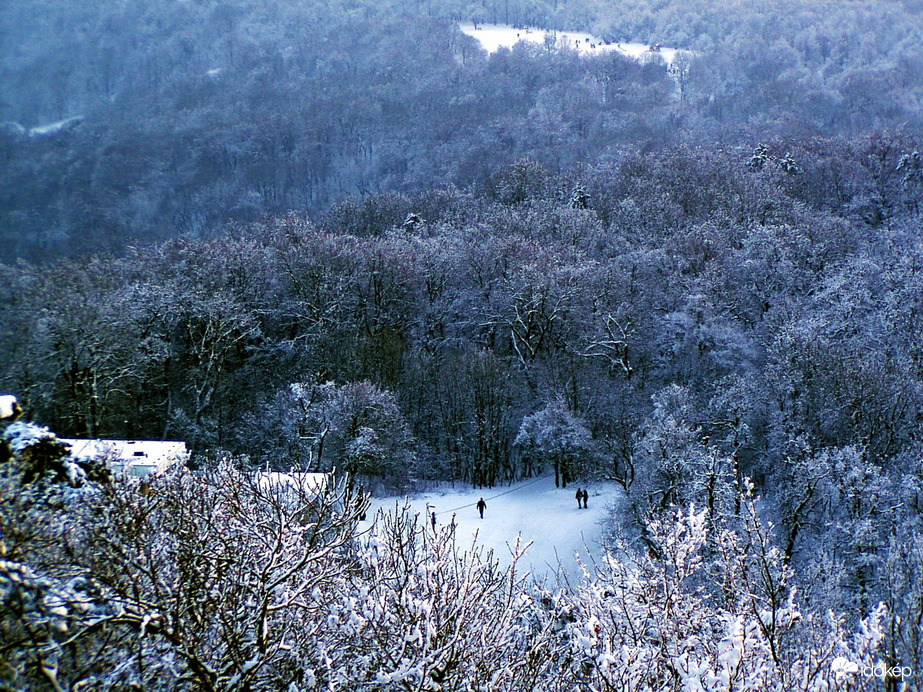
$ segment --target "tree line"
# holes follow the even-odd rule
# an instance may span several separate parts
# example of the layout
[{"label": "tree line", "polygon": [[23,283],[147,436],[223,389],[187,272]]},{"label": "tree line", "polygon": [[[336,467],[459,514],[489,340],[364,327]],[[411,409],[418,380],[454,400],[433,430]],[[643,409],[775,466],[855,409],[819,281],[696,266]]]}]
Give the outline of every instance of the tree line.
[{"label": "tree line", "polygon": [[[344,200],[386,192],[417,194],[438,185],[479,186],[499,168],[527,156],[558,172],[576,164],[603,165],[618,161],[633,149],[668,150],[683,143],[756,146],[762,139],[845,135],[898,127],[919,134],[920,53],[915,39],[919,8],[881,2],[813,3],[796,11],[787,4],[737,7],[730,23],[719,6],[671,2],[654,14],[640,2],[613,9],[579,3],[484,2],[482,8],[423,2],[412,8],[394,3],[286,3],[270,6],[238,0],[234,2],[14,3],[0,8],[0,25],[10,27],[0,62],[0,233],[2,258],[42,258],[108,251],[175,237],[204,237],[224,226],[297,210],[316,217]],[[502,18],[513,23],[596,30],[606,41],[636,40],[691,50],[670,66],[653,54],[640,63],[616,54],[587,58],[554,48],[524,45],[488,56],[454,23],[476,15],[482,21]]]}]

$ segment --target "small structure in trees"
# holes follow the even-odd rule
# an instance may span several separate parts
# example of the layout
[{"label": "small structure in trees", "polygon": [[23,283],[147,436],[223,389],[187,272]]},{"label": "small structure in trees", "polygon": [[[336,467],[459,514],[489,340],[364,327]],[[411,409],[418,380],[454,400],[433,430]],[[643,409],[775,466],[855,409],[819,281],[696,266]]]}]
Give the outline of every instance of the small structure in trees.
[{"label": "small structure in trees", "polygon": [[277,472],[271,471],[265,472],[261,471],[256,474],[258,486],[261,490],[278,489],[287,490],[291,492],[296,492],[310,498],[315,498],[328,489],[332,488],[333,473],[301,472]]},{"label": "small structure in trees", "polygon": [[339,493],[338,486],[332,473],[303,472],[293,471],[288,472],[258,471],[251,475],[254,497],[271,504],[283,507],[301,522],[306,523],[321,519],[323,508],[333,508],[339,513],[349,512],[354,507],[361,508],[360,515],[364,514],[367,500],[365,493],[354,491],[350,482],[342,483],[346,500],[327,503],[327,495]]},{"label": "small structure in trees", "polygon": [[141,477],[164,472],[176,464],[185,464],[189,457],[185,442],[181,441],[114,440],[96,439],[83,440],[75,439],[60,439],[71,447],[71,456],[78,460],[104,459],[112,470],[131,476]]}]

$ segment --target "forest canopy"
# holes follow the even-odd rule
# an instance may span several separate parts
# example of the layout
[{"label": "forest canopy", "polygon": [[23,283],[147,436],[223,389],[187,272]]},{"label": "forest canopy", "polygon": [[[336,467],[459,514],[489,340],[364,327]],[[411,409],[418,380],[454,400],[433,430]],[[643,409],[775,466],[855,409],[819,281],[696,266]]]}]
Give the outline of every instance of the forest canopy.
[{"label": "forest canopy", "polygon": [[[16,394],[29,422],[0,422],[0,597],[21,610],[0,609],[0,653],[16,652],[16,664],[0,672],[19,687],[91,676],[109,686],[188,683],[194,689],[298,689],[350,679],[462,689],[563,689],[563,680],[612,690],[670,679],[675,689],[829,690],[856,661],[923,673],[923,445],[923,245],[923,54],[920,1],[795,2],[488,0],[480,2],[24,1],[0,4],[0,389]],[[578,589],[553,591],[525,585],[493,563],[398,515],[374,545],[355,540],[366,489],[400,493],[440,480],[490,487],[548,473],[558,482],[616,483],[626,501],[612,519],[614,553]],[[156,490],[71,465],[54,436],[185,440],[194,468],[156,479]],[[457,26],[463,20],[591,31],[605,41],[636,41],[685,49],[670,66],[653,51],[638,61],[616,53],[589,57],[551,43],[485,52]],[[344,473],[318,519],[252,483],[254,469]],[[439,599],[446,582],[454,595],[484,589],[463,617]],[[485,633],[491,644],[463,661],[453,644]],[[34,422],[41,449],[19,444]],[[222,621],[221,602],[233,602],[235,622]],[[414,616],[397,583],[415,594]]]},{"label": "forest canopy", "polygon": [[[39,258],[112,251],[174,237],[204,237],[232,224],[297,210],[317,217],[341,201],[386,192],[413,194],[441,185],[478,186],[503,166],[528,156],[556,172],[572,166],[616,163],[635,150],[666,150],[680,145],[757,144],[766,138],[854,135],[885,128],[920,134],[923,54],[918,38],[920,6],[909,2],[624,2],[614,3],[485,0],[481,3],[297,2],[35,2],[25,0],[0,7],[0,259]],[[594,31],[607,41],[633,40],[688,49],[689,55],[670,69],[654,57],[642,63],[613,54],[583,59],[570,52],[523,45],[488,56],[456,24],[472,20]]]}]

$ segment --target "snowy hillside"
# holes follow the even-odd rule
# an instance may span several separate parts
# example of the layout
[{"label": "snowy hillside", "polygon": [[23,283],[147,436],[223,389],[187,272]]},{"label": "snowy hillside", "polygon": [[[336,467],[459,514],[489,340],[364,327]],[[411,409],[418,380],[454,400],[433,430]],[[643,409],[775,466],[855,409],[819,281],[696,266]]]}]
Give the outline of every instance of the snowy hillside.
[{"label": "snowy hillside", "polygon": [[[547,476],[493,489],[449,488],[406,499],[412,511],[422,514],[428,522],[432,511],[436,511],[437,527],[456,521],[456,538],[464,549],[474,540],[487,549],[492,549],[503,564],[510,564],[511,547],[520,535],[523,543],[533,541],[522,564],[538,578],[552,577],[559,562],[570,579],[580,574],[575,554],[584,562],[588,559],[587,548],[593,556],[600,554],[599,544],[603,534],[602,522],[606,516],[608,508],[619,502],[622,496],[620,488],[614,483],[597,483],[589,487],[588,509],[578,509],[574,495],[578,486],[573,484],[564,489],[555,488],[553,476]],[[373,498],[366,527],[378,511],[394,511],[405,499],[387,498]],[[475,505],[482,496],[488,505],[481,520]]]},{"label": "snowy hillside", "polygon": [[460,23],[460,28],[462,32],[477,39],[488,53],[492,53],[502,47],[510,48],[520,41],[526,41],[541,44],[545,43],[547,37],[554,37],[557,48],[569,47],[583,54],[589,55],[615,51],[637,59],[656,55],[661,57],[670,66],[677,54],[683,52],[673,48],[654,46],[638,43],[606,43],[600,38],[587,33],[577,32],[553,31],[535,28],[517,28],[500,24],[484,24]]}]

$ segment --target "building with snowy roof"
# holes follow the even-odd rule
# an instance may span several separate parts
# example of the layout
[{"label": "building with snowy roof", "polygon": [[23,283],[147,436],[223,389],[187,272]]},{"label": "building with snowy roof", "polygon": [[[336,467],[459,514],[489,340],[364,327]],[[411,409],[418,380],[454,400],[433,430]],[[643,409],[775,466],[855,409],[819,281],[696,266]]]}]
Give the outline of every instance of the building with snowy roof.
[{"label": "building with snowy roof", "polygon": [[70,446],[72,456],[77,459],[105,459],[113,470],[132,476],[141,477],[162,472],[176,464],[185,464],[189,456],[185,442],[180,441],[114,440],[93,439],[83,440],[62,438],[62,441]]},{"label": "building with snowy roof", "polygon": [[301,522],[315,521],[323,514],[325,505],[330,496],[324,495],[335,488],[332,473],[280,472],[256,471],[253,475],[258,493],[265,499],[273,503],[279,503],[289,508],[298,510],[294,516]]},{"label": "building with snowy roof", "polygon": [[317,497],[331,485],[332,474],[320,472],[281,472],[257,471],[256,476],[258,485],[261,490],[272,490],[279,489],[293,494],[297,493],[313,498]]}]

